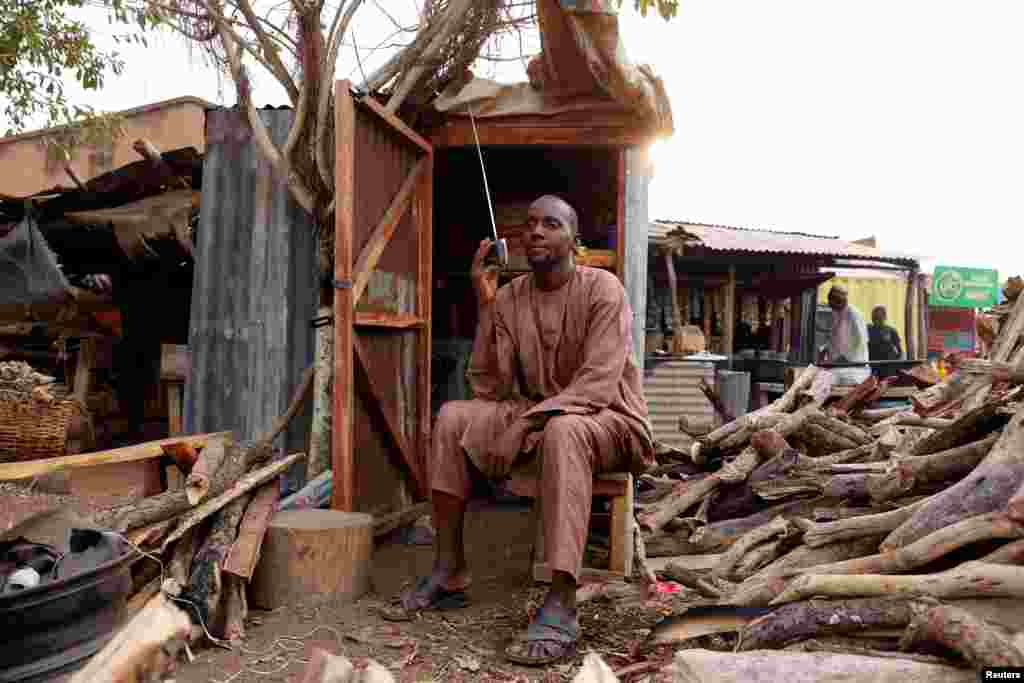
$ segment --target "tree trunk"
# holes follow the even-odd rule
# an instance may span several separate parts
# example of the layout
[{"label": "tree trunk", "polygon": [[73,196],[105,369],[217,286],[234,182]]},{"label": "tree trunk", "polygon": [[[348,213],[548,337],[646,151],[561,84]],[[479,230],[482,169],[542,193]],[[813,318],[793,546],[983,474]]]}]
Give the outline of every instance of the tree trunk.
[{"label": "tree trunk", "polygon": [[731,580],[741,580],[748,577],[738,575],[735,570],[745,555],[758,545],[780,538],[791,537],[798,534],[797,529],[783,517],[777,517],[770,522],[754,529],[745,534],[729,547],[722,557],[719,563],[712,572],[714,576]]},{"label": "tree trunk", "polygon": [[921,567],[970,544],[991,539],[1019,539],[1024,537],[1024,526],[1010,519],[1002,511],[969,518],[940,529],[910,544],[894,550],[873,555],[830,564],[811,567],[803,570],[811,574],[887,574],[904,572]]},{"label": "tree trunk", "polygon": [[[333,359],[333,324],[326,324],[317,328],[316,343],[316,365],[313,395],[313,419],[311,429],[309,459],[307,463],[306,481],[311,481],[324,472],[331,469],[331,444]],[[319,314],[321,318],[331,316],[331,308],[322,307]]]},{"label": "tree trunk", "polygon": [[955,448],[925,456],[914,456],[898,458],[886,473],[868,477],[867,488],[872,499],[879,502],[887,501],[906,495],[919,486],[927,483],[955,481],[968,475],[986,456],[1000,437],[997,433],[979,441]]},{"label": "tree trunk", "polygon": [[910,622],[914,614],[914,607],[909,601],[872,598],[845,600],[814,600],[786,605],[749,623],[740,633],[740,642],[737,647],[739,651],[782,647],[791,642],[821,636],[841,635],[883,628],[903,628]]},{"label": "tree trunk", "polygon": [[995,597],[1024,598],[1024,574],[1017,566],[972,562],[967,562],[952,570],[935,574],[915,575],[860,575],[806,574],[794,579],[771,604],[783,604],[807,599],[814,596],[840,597],[895,596],[925,595],[941,599]]},{"label": "tree trunk", "polygon": [[912,620],[901,640],[901,649],[907,650],[923,643],[935,643],[958,653],[977,670],[986,667],[1024,667],[1024,653],[1017,649],[1010,634],[963,609],[948,605],[940,605],[932,608]]},{"label": "tree trunk", "polygon": [[802,545],[772,563],[742,583],[728,600],[728,604],[743,606],[768,606],[771,600],[785,589],[791,575],[802,569],[821,564],[832,563],[863,556],[875,552],[882,536],[878,535],[837,542],[825,546],[813,547]]},{"label": "tree trunk", "polygon": [[212,477],[223,461],[229,445],[223,438],[208,443],[199,454],[185,481],[185,493],[190,505],[196,505],[209,495]]},{"label": "tree trunk", "polygon": [[642,514],[638,516],[637,521],[642,529],[650,534],[661,530],[667,522],[699,502],[719,485],[720,481],[717,476],[713,475],[700,480],[691,482],[680,482],[670,494]]},{"label": "tree trunk", "polygon": [[249,500],[249,494],[234,499],[225,507],[217,512],[212,522],[210,531],[193,560],[190,571],[189,582],[182,596],[194,604],[188,608],[196,612],[201,624],[209,630],[213,631],[224,590],[221,564],[236,537],[239,524]]},{"label": "tree trunk", "polygon": [[797,521],[804,531],[804,543],[812,547],[822,546],[843,540],[848,540],[890,532],[907,520],[930,498],[894,510],[825,523],[817,523],[804,520]]},{"label": "tree trunk", "polygon": [[749,683],[753,681],[784,681],[788,683],[819,683],[823,681],[840,681],[844,683],[905,683],[909,681],[926,681],[930,683],[975,683],[977,679],[974,671],[946,666],[916,662],[904,659],[887,659],[847,654],[782,652],[767,650],[737,653],[692,649],[677,653],[671,665],[663,671],[671,678],[662,679],[674,683]]},{"label": "tree trunk", "polygon": [[1024,481],[1024,464],[1008,465],[979,466],[965,479],[928,499],[904,522],[886,538],[881,547],[883,551],[895,549],[910,544],[935,531],[970,517],[1005,509],[1007,503]]}]

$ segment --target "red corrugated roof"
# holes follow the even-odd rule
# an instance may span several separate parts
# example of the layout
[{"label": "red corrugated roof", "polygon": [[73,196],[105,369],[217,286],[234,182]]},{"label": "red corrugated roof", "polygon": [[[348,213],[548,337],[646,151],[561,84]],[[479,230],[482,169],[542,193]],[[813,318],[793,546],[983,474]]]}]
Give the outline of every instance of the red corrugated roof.
[{"label": "red corrugated roof", "polygon": [[729,252],[794,254],[904,264],[913,264],[918,261],[914,256],[882,251],[876,248],[845,241],[835,237],[715,225],[672,221],[657,221],[651,225],[650,236],[654,238],[662,238],[672,235],[680,235],[706,250]]}]

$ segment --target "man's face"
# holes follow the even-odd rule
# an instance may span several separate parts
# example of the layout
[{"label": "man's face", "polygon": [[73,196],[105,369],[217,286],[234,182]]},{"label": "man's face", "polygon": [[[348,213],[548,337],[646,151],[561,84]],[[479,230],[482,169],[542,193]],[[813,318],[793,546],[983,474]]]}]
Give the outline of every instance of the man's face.
[{"label": "man's face", "polygon": [[847,296],[838,290],[833,289],[829,291],[828,300],[828,304],[833,311],[837,312],[841,311],[845,308],[847,301]]},{"label": "man's face", "polygon": [[526,235],[526,255],[532,269],[536,271],[552,270],[570,260],[575,242],[575,228],[572,211],[564,202],[552,197],[542,197],[533,203],[529,209]]},{"label": "man's face", "polygon": [[884,308],[875,308],[872,313],[872,319],[873,323],[877,326],[883,325],[886,321],[886,312]]}]

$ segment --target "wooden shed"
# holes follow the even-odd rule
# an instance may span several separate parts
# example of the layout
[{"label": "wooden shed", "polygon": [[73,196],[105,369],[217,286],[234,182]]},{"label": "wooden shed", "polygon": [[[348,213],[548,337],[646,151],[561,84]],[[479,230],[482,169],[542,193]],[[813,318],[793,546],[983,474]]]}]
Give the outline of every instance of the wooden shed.
[{"label": "wooden shed", "polygon": [[[511,266],[502,276],[507,281],[527,269],[518,241],[530,202],[543,193],[561,194],[580,214],[581,235],[586,251],[581,263],[610,269],[622,279],[634,313],[634,358],[642,364],[648,236],[646,147],[653,138],[671,131],[671,114],[659,81],[651,73],[617,61],[621,52],[606,59],[618,76],[616,90],[598,81],[577,41],[553,39],[548,21],[542,66],[557,54],[560,80],[531,64],[531,83],[505,86],[475,79],[437,97],[432,116],[422,117],[415,131],[368,95],[353,91],[349,82],[338,82],[336,93],[336,210],[334,304],[333,508],[383,514],[426,495],[425,465],[430,446],[431,423],[441,399],[459,397],[460,375],[476,325],[476,307],[467,271],[477,245],[492,232],[476,142],[478,138],[499,234],[511,243]],[[541,11],[565,13],[549,1],[537,4]],[[408,494],[395,494],[396,482],[408,481]]]}]

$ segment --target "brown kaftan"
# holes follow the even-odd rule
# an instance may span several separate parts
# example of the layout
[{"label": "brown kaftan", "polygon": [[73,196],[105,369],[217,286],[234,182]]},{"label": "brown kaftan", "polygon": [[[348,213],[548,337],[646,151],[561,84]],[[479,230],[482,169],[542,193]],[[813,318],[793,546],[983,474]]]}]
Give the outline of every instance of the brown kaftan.
[{"label": "brown kaftan", "polygon": [[641,374],[632,360],[632,316],[623,287],[615,276],[600,269],[578,266],[569,283],[550,293],[536,288],[532,276],[520,277],[499,290],[495,301],[481,313],[468,374],[475,399],[450,402],[443,406],[435,425],[430,475],[431,488],[466,500],[471,490],[467,458],[489,479],[501,479],[539,447],[542,515],[545,528],[545,555],[552,569],[578,576],[589,517],[594,473],[618,470],[644,471],[654,463],[651,430],[641,390]]}]

